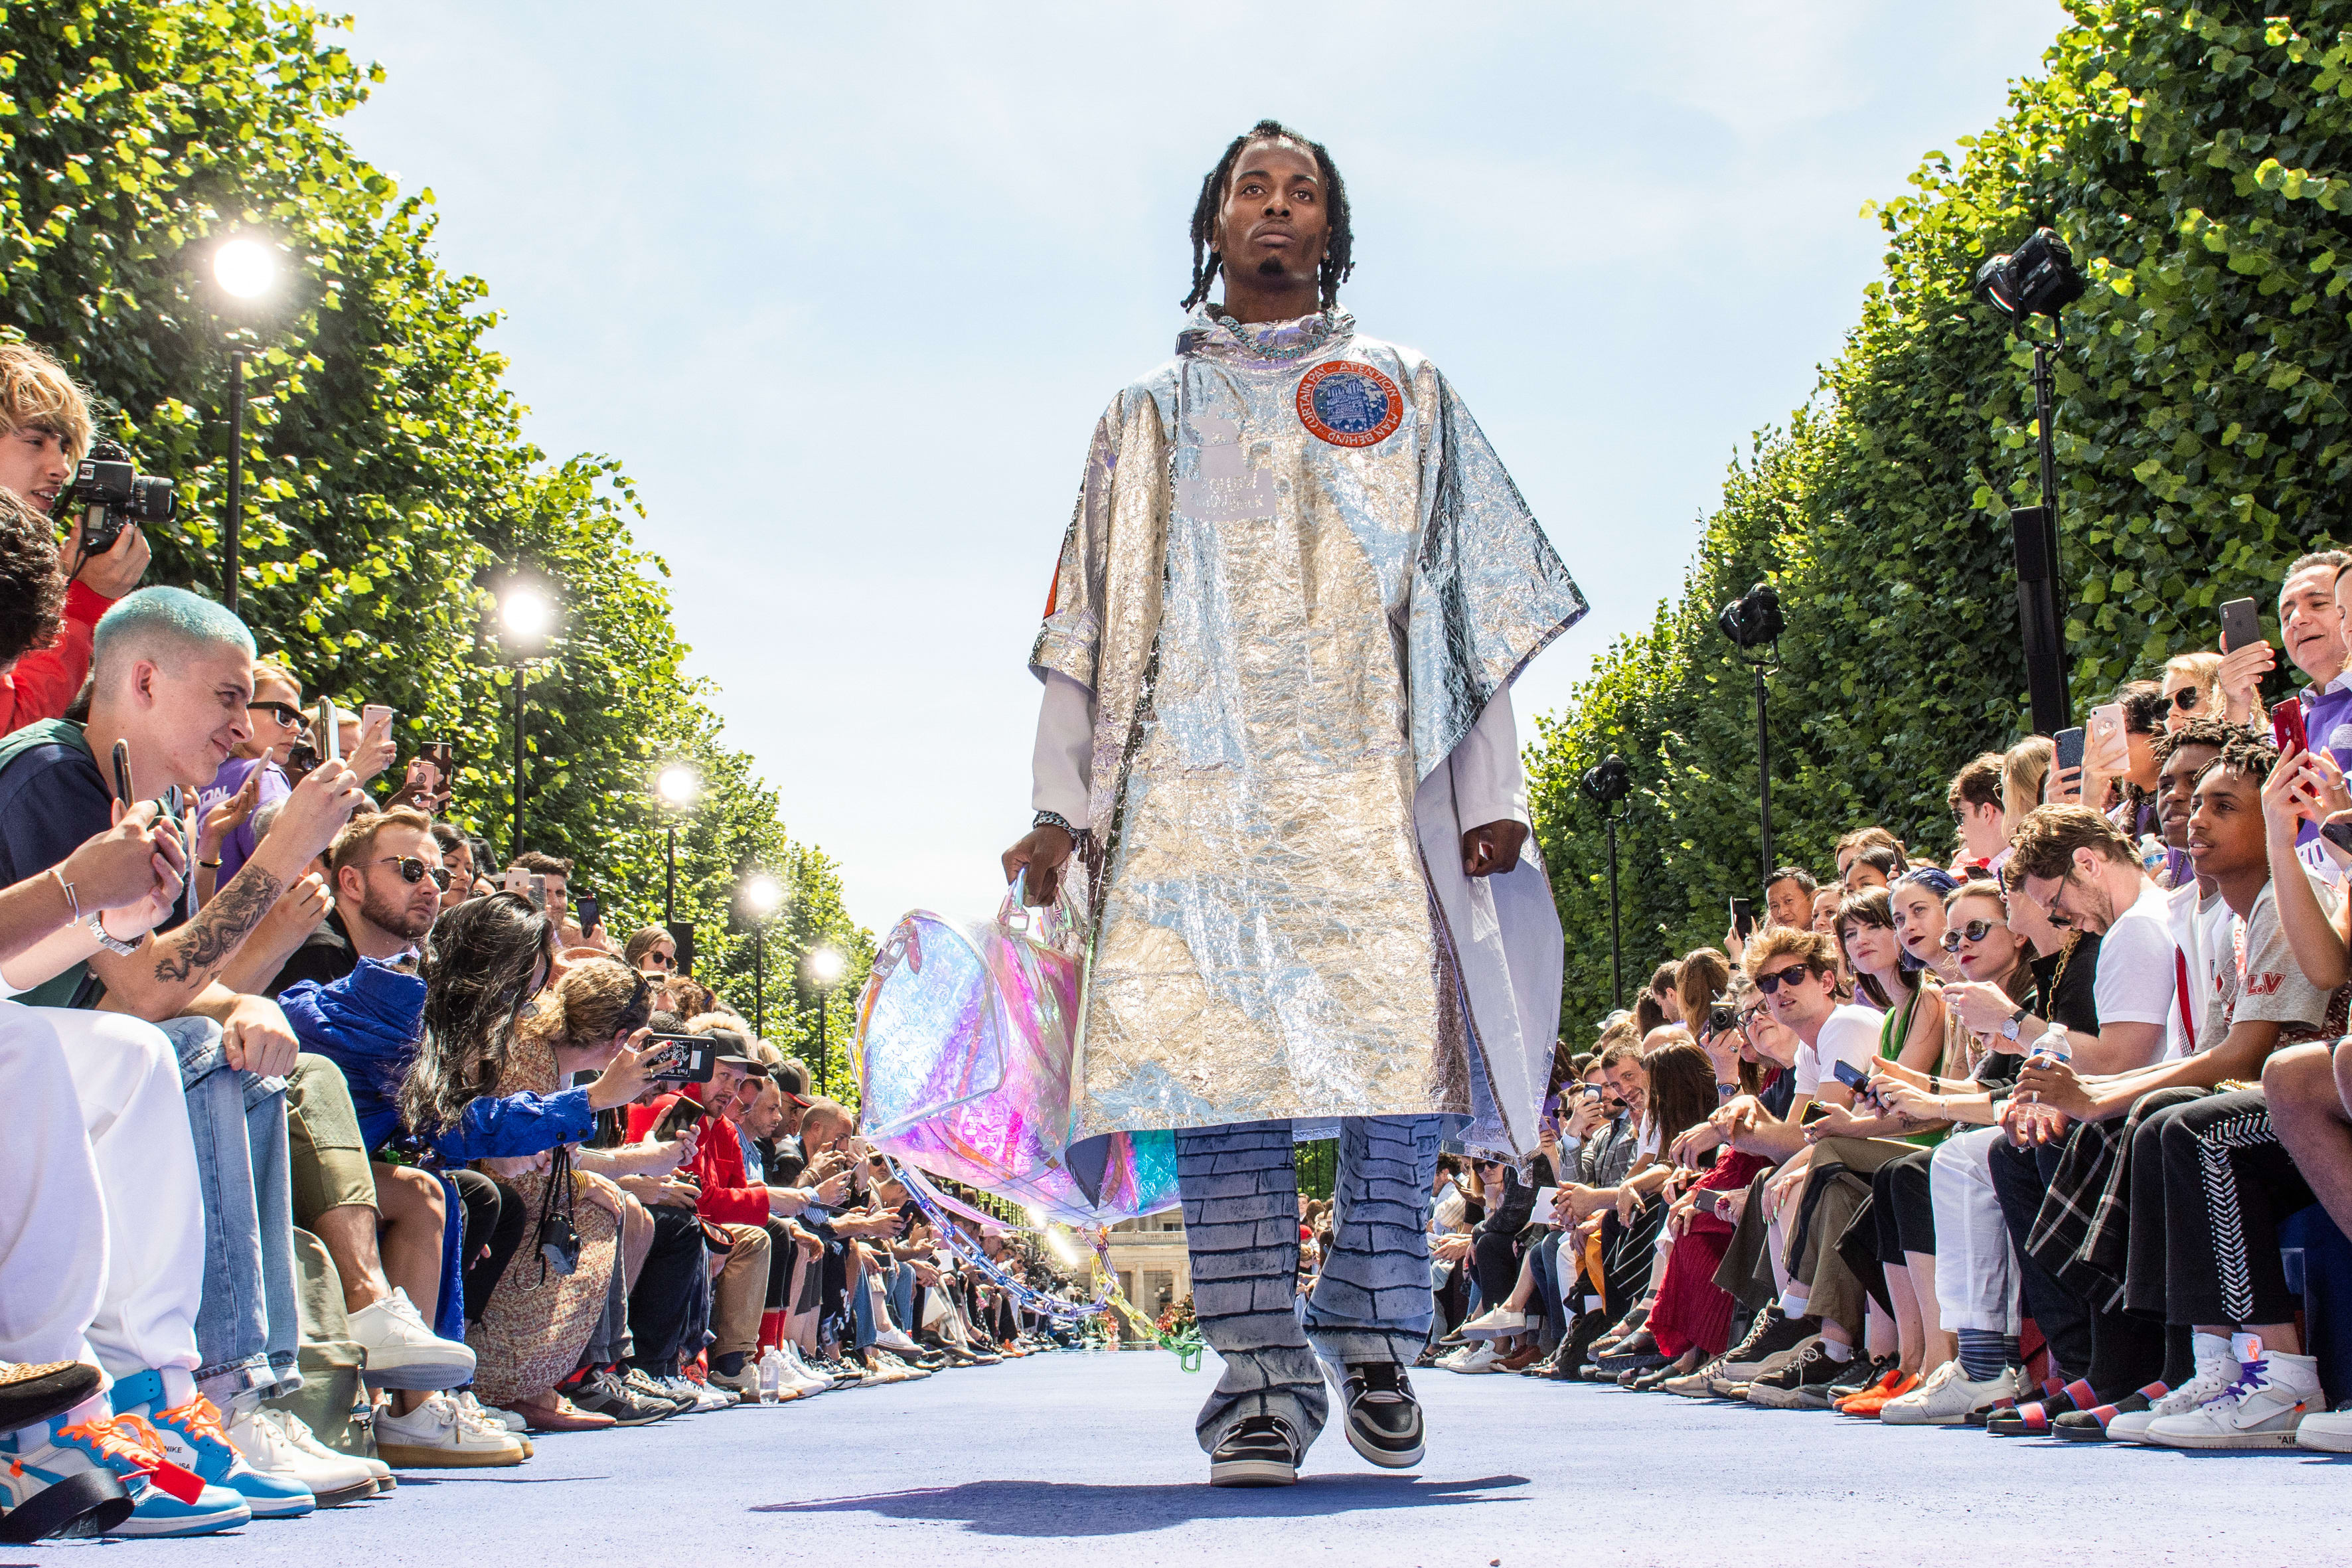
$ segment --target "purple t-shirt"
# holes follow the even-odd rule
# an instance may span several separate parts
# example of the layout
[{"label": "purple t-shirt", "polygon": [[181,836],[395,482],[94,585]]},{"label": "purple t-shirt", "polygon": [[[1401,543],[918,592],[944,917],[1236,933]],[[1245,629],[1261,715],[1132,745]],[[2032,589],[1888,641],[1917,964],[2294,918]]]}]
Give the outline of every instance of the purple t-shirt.
[{"label": "purple t-shirt", "polygon": [[254,812],[228,834],[221,847],[221,866],[215,875],[215,887],[225,887],[254,853],[257,844],[253,830],[253,817],[272,802],[283,800],[290,794],[290,782],[277,763],[233,757],[224,764],[213,782],[198,794],[198,821],[200,828],[204,816],[241,789],[257,766],[265,768]]}]

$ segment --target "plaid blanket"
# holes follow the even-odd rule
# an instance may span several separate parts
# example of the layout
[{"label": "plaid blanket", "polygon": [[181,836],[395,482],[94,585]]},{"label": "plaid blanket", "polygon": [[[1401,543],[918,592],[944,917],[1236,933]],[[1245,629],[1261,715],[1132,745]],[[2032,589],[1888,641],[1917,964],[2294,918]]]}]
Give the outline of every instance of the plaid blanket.
[{"label": "plaid blanket", "polygon": [[2132,1137],[2147,1116],[2166,1107],[2205,1097],[2213,1090],[2180,1087],[2143,1095],[2121,1120],[2075,1123],[2027,1238],[2027,1251],[2095,1312],[2110,1312],[2121,1309],[2128,1252],[2128,1203]]}]

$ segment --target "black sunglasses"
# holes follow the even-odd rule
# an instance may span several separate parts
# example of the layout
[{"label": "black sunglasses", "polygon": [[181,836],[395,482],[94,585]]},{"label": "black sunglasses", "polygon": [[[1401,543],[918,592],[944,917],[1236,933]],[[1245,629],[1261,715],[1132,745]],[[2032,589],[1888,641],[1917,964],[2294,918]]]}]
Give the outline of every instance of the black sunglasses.
[{"label": "black sunglasses", "polygon": [[1783,984],[1794,984],[1812,973],[1810,964],[1800,963],[1781,970],[1759,974],[1755,978],[1758,991],[1767,996],[1774,995]]},{"label": "black sunglasses", "polygon": [[1957,952],[1963,940],[1973,943],[1983,942],[1990,931],[1995,929],[2006,929],[2005,922],[1981,919],[1968,921],[1964,925],[1948,929],[1939,941],[1946,952]]},{"label": "black sunglasses", "polygon": [[307,721],[301,710],[287,703],[273,700],[247,702],[248,711],[259,711],[268,713],[281,727],[290,730],[300,729]]},{"label": "black sunglasses", "polygon": [[404,881],[413,886],[430,875],[437,889],[446,891],[450,884],[450,873],[444,868],[429,868],[417,857],[387,857],[379,858],[375,864],[395,864]]},{"label": "black sunglasses", "polygon": [[2193,710],[2200,700],[2201,689],[2195,686],[2186,686],[2176,690],[2169,699],[2174,708],[2184,713]]}]

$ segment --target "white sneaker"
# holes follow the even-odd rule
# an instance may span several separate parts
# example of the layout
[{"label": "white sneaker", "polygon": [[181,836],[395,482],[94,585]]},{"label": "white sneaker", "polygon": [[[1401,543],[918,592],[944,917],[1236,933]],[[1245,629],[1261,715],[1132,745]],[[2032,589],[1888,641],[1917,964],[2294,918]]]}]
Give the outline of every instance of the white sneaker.
[{"label": "white sneaker", "polygon": [[525,1460],[531,1458],[536,1450],[529,1437],[515,1430],[507,1424],[510,1412],[493,1413],[479,1405],[468,1390],[443,1395],[456,1411],[461,1426],[489,1436],[502,1437],[519,1447]]},{"label": "white sneaker", "polygon": [[1982,1382],[1969,1380],[1957,1359],[1939,1365],[1919,1387],[1884,1404],[1879,1417],[1885,1425],[1961,1425],[1970,1410],[2016,1394],[2015,1373],[2006,1366],[1992,1378]]},{"label": "white sneaker", "polygon": [[2296,1431],[2309,1408],[2324,1404],[2314,1357],[2265,1351],[2258,1335],[2241,1333],[2233,1337],[2232,1348],[2241,1364],[2241,1376],[2229,1387],[2190,1413],[2154,1419],[2146,1429],[2145,1441],[2168,1447],[2196,1449],[2249,1449],[2290,1448],[2296,1446]]},{"label": "white sneaker", "polygon": [[1447,1366],[1447,1370],[1467,1374],[1494,1373],[1503,1355],[1493,1341],[1487,1340],[1467,1348],[1459,1360]]},{"label": "white sneaker", "polygon": [[886,1351],[897,1352],[920,1354],[920,1346],[895,1324],[887,1324],[877,1332],[875,1343]]},{"label": "white sneaker", "polygon": [[475,1355],[468,1346],[436,1336],[402,1289],[395,1288],[389,1297],[349,1315],[350,1337],[367,1351],[364,1382],[371,1387],[414,1391],[438,1391],[470,1384],[475,1373]]},{"label": "white sneaker", "polygon": [[394,1467],[431,1468],[497,1467],[520,1464],[524,1458],[520,1446],[502,1426],[478,1425],[462,1418],[457,1406],[445,1395],[436,1394],[403,1416],[384,1408],[377,1416],[376,1432],[379,1455]]},{"label": "white sneaker", "polygon": [[2240,1367],[2231,1350],[2231,1341],[2223,1336],[2198,1333],[2192,1339],[2195,1372],[2190,1380],[2156,1402],[2146,1411],[2119,1414],[2110,1420],[2106,1431],[2110,1441],[2141,1444],[2150,1442],[2146,1431],[2155,1420],[2191,1413],[2231,1385],[2240,1374]]},{"label": "white sneaker", "polygon": [[1460,1331],[1465,1339],[1475,1341],[1513,1337],[1526,1331],[1527,1318],[1525,1312],[1509,1310],[1498,1305],[1463,1325]]},{"label": "white sneaker", "polygon": [[[321,1441],[299,1416],[287,1409],[265,1406],[255,1415],[270,1422],[293,1446],[314,1459],[362,1466],[372,1476],[377,1496],[386,1495],[397,1489],[397,1479],[389,1467],[369,1454],[346,1453],[332,1447]],[[371,1401],[352,1418],[354,1426],[365,1426],[373,1444],[374,1407]]]},{"label": "white sneaker", "polygon": [[796,1343],[788,1341],[781,1346],[784,1359],[788,1381],[803,1389],[803,1396],[834,1391],[837,1386],[836,1380],[810,1367]]},{"label": "white sneaker", "polygon": [[256,1471],[298,1482],[310,1491],[319,1508],[331,1508],[364,1500],[376,1492],[373,1477],[363,1464],[338,1456],[322,1459],[297,1446],[273,1417],[279,1413],[265,1409],[238,1414],[228,1429],[231,1441]]},{"label": "white sneaker", "polygon": [[2333,1453],[2352,1453],[2352,1401],[2347,1401],[2333,1413],[2311,1413],[2306,1415],[2296,1431],[2297,1446],[2306,1450]]},{"label": "white sneaker", "polygon": [[497,1425],[519,1436],[527,1430],[528,1425],[524,1417],[515,1412],[482,1405],[469,1387],[451,1394],[450,1397],[463,1414],[478,1421]]}]

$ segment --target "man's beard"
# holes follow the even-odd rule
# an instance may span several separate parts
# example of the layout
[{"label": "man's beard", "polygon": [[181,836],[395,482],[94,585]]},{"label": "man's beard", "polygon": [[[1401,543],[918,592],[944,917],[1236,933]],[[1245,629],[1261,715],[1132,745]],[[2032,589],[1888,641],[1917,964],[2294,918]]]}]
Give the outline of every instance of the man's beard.
[{"label": "man's beard", "polygon": [[430,928],[438,908],[436,900],[434,910],[420,915],[413,911],[404,900],[396,904],[383,898],[371,888],[362,901],[360,913],[362,919],[391,936],[412,942],[423,937]]},{"label": "man's beard", "polygon": [[1279,278],[1285,276],[1286,270],[1279,258],[1269,256],[1261,261],[1256,269],[1258,276],[1269,278]]}]

